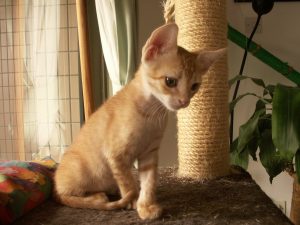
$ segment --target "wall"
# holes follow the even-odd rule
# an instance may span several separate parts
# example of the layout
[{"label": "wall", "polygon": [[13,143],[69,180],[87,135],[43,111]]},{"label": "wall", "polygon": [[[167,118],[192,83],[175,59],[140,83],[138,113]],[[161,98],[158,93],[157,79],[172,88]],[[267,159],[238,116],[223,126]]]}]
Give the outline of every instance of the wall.
[{"label": "wall", "polygon": [[[276,2],[272,12],[262,17],[262,33],[255,35],[254,40],[262,46],[278,57],[287,62],[297,70],[300,71],[300,63],[298,63],[300,56],[300,49],[294,46],[300,46],[300,29],[297,30],[292,24],[296,21],[300,21],[300,12],[299,14],[300,3],[280,3]],[[286,203],[286,212],[289,216],[292,191],[292,180],[287,174],[283,173],[275,178],[272,185],[269,182],[268,176],[260,163],[251,161],[248,170],[256,181],[269,196],[283,205]],[[146,40],[154,29],[164,23],[162,13],[162,9],[161,0],[155,0],[151,1],[145,0],[138,0],[139,32],[139,50],[142,47]],[[169,123],[160,150],[160,166],[172,166],[177,164],[177,156],[176,135],[177,131],[176,124],[176,116],[170,112]],[[292,85],[291,82],[249,54],[244,73],[248,75],[264,79],[266,83],[271,84],[281,83],[283,84]],[[253,11],[250,3],[234,3],[234,0],[227,0],[228,20],[230,24],[241,32],[245,34],[245,19],[248,17],[257,17]],[[253,112],[249,108],[254,110],[255,102],[255,98],[248,97],[237,106],[236,115],[236,120],[234,132],[234,136],[237,136],[239,126],[245,122]],[[243,53],[241,49],[229,41],[228,46],[229,74],[231,78],[238,73]],[[257,87],[250,82],[244,80],[241,84],[239,93],[250,92],[256,92],[260,94],[262,90]]]}]

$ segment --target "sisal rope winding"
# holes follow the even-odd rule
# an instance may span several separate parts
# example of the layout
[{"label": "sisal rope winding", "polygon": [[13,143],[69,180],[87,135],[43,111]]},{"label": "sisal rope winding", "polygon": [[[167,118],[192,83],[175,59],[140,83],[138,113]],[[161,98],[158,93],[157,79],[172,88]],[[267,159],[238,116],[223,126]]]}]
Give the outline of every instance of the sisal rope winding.
[{"label": "sisal rope winding", "polygon": [[[181,110],[177,113],[178,123],[178,157],[179,167],[178,172],[179,176],[189,177],[197,179],[211,179],[228,174],[229,170],[229,147],[228,120],[229,116],[228,103],[228,77],[227,58],[224,57],[216,63],[215,63],[203,78],[202,85],[198,93],[193,98],[189,107]],[[195,51],[201,49],[215,50],[227,46],[227,33],[226,4],[226,0],[167,0],[165,4],[165,10],[164,15],[167,23],[175,20],[179,28],[178,41],[178,45],[183,47],[190,51]]]}]

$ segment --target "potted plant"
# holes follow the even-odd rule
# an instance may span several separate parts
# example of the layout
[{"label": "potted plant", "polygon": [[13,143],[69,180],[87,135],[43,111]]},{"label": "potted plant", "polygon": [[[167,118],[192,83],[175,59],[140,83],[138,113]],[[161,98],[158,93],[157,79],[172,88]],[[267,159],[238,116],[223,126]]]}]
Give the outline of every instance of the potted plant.
[{"label": "potted plant", "polygon": [[232,111],[237,103],[247,95],[252,95],[258,98],[254,112],[247,122],[240,126],[239,131],[239,135],[232,143],[230,151],[231,163],[247,169],[249,159],[249,155],[257,162],[257,152],[261,163],[268,173],[270,178],[270,182],[280,173],[284,171],[288,172],[294,179],[294,183],[292,203],[291,214],[291,220],[296,224],[300,224],[300,135],[300,88],[296,87],[284,86],[280,84],[276,85],[266,85],[262,79],[253,78],[239,75],[228,82],[231,85],[243,79],[251,79],[257,85],[263,88],[262,96],[254,93],[246,93],[239,96],[230,103],[230,111]]}]

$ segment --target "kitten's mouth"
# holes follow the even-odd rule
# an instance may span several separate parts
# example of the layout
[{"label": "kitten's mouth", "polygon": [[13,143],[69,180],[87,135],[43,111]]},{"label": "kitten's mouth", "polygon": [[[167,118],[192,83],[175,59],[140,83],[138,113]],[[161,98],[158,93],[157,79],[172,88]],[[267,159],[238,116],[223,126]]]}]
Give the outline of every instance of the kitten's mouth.
[{"label": "kitten's mouth", "polygon": [[188,102],[183,104],[179,107],[181,108],[185,108],[189,106],[190,102]]},{"label": "kitten's mouth", "polygon": [[158,97],[159,101],[165,106],[167,110],[174,112],[184,108],[188,107],[190,103],[190,101],[187,101],[183,103],[176,102],[170,101],[166,101]]}]

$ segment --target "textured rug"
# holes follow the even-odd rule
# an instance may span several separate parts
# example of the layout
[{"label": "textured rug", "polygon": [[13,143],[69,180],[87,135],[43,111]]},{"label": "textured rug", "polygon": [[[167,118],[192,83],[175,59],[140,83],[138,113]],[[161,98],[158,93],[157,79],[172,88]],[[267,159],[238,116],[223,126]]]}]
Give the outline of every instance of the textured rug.
[{"label": "textured rug", "polygon": [[117,224],[168,224],[173,225],[182,224],[187,225],[191,224],[204,225],[255,225],[259,224],[266,225],[275,225],[292,224],[288,219],[272,202],[251,178],[249,174],[240,170],[234,170],[235,172],[229,176],[207,181],[196,181],[176,177],[176,168],[160,168],[159,184],[157,192],[158,200],[163,207],[164,211],[162,218],[152,221],[144,221],[140,220],[135,210],[102,211],[86,209],[75,209],[60,205],[52,200],[49,200],[43,204],[15,222],[14,225],[72,225]]}]

